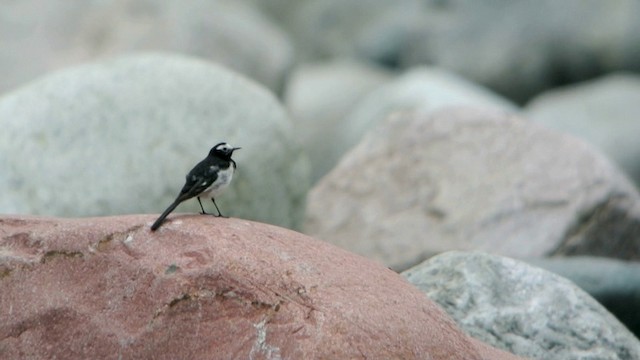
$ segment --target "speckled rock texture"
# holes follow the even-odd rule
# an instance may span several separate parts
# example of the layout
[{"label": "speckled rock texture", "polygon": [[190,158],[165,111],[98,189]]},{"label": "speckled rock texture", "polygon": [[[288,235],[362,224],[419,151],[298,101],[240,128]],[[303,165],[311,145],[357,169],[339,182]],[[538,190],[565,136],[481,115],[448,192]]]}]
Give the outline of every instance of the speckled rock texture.
[{"label": "speckled rock texture", "polygon": [[147,215],[75,219],[5,216],[0,219],[0,357],[4,359],[98,359],[373,359],[513,359],[517,357],[487,346],[465,335],[443,311],[418,290],[395,273],[371,261],[293,231],[245,220],[174,214],[156,233],[150,232],[149,227],[154,217]]},{"label": "speckled rock texture", "polygon": [[409,280],[445,309],[468,333],[493,345],[528,358],[546,360],[626,360],[640,359],[640,341],[599,303],[567,279],[516,260],[488,254],[473,252],[448,252],[432,258],[402,273]]}]

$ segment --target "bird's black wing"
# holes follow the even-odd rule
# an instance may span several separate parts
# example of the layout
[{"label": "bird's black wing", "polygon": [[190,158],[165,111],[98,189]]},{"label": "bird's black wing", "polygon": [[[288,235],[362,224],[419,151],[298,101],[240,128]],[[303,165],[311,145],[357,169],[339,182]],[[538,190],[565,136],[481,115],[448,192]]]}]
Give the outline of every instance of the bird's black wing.
[{"label": "bird's black wing", "polygon": [[208,188],[217,178],[217,174],[219,169],[218,165],[206,159],[199,163],[187,174],[185,184],[180,192],[179,198],[185,200],[197,196]]}]

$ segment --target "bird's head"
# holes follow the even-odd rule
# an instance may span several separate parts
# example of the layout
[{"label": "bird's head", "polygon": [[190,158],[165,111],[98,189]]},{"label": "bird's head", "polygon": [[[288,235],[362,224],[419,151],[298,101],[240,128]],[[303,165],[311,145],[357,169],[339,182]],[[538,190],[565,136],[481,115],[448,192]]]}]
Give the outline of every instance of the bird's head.
[{"label": "bird's head", "polygon": [[233,147],[227,143],[225,142],[221,142],[214,146],[210,151],[209,156],[216,156],[225,159],[230,159],[232,155],[235,150],[242,149],[239,147]]}]

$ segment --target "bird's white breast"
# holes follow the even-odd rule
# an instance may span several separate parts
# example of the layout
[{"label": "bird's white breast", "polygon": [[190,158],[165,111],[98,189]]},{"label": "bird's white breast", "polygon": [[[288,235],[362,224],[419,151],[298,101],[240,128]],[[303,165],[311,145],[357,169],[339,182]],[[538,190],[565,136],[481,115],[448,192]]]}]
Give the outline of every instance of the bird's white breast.
[{"label": "bird's white breast", "polygon": [[231,181],[235,170],[233,166],[229,166],[228,168],[223,170],[219,170],[217,179],[201,194],[206,195],[213,197],[220,193],[223,189],[227,187]]}]

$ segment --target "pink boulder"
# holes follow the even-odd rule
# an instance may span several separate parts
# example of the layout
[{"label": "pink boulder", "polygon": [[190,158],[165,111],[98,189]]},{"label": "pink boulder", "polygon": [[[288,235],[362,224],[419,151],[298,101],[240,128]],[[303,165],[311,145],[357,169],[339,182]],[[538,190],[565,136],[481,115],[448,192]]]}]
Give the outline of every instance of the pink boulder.
[{"label": "pink boulder", "polygon": [[155,233],[148,229],[155,217],[139,215],[101,218],[68,219],[33,217],[0,217],[0,359],[15,359],[312,359],[517,359],[514,355],[492,348],[465,335],[443,311],[423,294],[394,272],[374,262],[298,233],[273,226],[243,220],[194,215],[174,215]]}]

